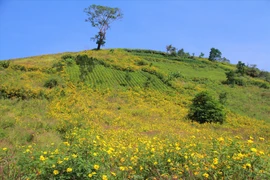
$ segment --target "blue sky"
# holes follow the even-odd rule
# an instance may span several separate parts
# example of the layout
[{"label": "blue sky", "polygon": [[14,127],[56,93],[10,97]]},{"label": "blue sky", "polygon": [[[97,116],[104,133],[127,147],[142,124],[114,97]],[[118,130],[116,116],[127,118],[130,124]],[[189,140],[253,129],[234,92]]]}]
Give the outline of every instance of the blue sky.
[{"label": "blue sky", "polygon": [[214,47],[219,49],[223,56],[231,60],[231,63],[237,63],[239,60],[248,64],[257,64],[260,69],[266,70],[270,71],[270,0],[197,0],[133,0],[129,1],[121,0],[90,0],[11,0],[0,0],[0,60],[39,55],[72,51],[80,51],[95,48],[96,44],[89,39],[97,33],[97,29],[93,28],[90,24],[84,21],[87,17],[83,10],[91,4],[95,4],[121,8],[124,14],[124,19],[114,22],[107,34],[107,41],[104,48],[132,48],[149,49],[165,51],[165,46],[171,44],[179,49],[184,48],[185,51],[199,55],[201,51],[208,57],[210,48]]}]

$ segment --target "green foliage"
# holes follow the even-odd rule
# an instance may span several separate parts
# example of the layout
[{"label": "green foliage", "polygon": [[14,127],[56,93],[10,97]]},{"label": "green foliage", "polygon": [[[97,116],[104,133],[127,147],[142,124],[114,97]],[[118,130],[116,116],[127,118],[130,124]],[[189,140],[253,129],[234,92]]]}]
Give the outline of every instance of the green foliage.
[{"label": "green foliage", "polygon": [[154,55],[152,54],[165,56],[167,55],[165,52],[152,50],[142,49],[122,49],[128,52],[130,52],[136,54],[143,54],[145,55],[147,54]]},{"label": "green foliage", "polygon": [[148,65],[148,62],[144,60],[139,60],[141,61],[137,61],[136,63],[139,67],[140,66]]},{"label": "green foliage", "polygon": [[55,63],[52,65],[52,68],[59,72],[63,71],[65,64],[65,62],[63,61],[59,61]]},{"label": "green foliage", "polygon": [[79,66],[80,70],[80,79],[83,81],[85,81],[86,77],[89,73],[93,71],[95,65],[94,62],[97,59],[90,57],[90,58],[86,55],[78,55],[75,60],[77,65]]},{"label": "green foliage", "polygon": [[10,66],[10,61],[0,61],[0,67],[2,67],[6,69],[7,68]]},{"label": "green foliage", "polygon": [[179,50],[178,50],[177,54],[179,55],[177,56],[183,57],[187,54],[185,53],[183,48]]},{"label": "green foliage", "polygon": [[90,22],[93,27],[97,27],[99,30],[98,34],[96,35],[92,38],[98,45],[97,50],[99,50],[101,46],[103,46],[105,43],[106,35],[106,31],[110,28],[110,24],[114,21],[122,18],[124,16],[119,8],[113,8],[105,6],[96,5],[92,5],[87,8],[85,8],[84,12],[87,14],[88,18],[84,21],[89,22]]},{"label": "green foliage", "polygon": [[207,123],[205,122],[212,123],[220,123],[222,124],[225,120],[225,113],[222,106],[221,107],[220,103],[213,99],[211,95],[207,92],[205,91],[196,95],[192,102],[188,116],[191,119],[200,123]]},{"label": "green foliage", "polygon": [[204,53],[201,52],[199,56],[199,58],[203,58],[204,57]]},{"label": "green foliage", "polygon": [[239,63],[235,66],[237,67],[236,73],[238,73],[242,75],[243,76],[246,72],[246,67],[245,63],[243,63],[240,61],[237,62]]},{"label": "green foliage", "polygon": [[218,61],[224,63],[230,63],[230,60],[225,57],[221,58],[219,58]]},{"label": "green foliage", "polygon": [[220,59],[222,54],[219,49],[213,48],[212,47],[209,55],[209,58],[207,58],[211,61],[215,61],[219,59],[219,57]]},{"label": "green foliage", "polygon": [[150,87],[152,80],[152,78],[151,77],[147,77],[146,81],[143,83],[143,88],[147,89],[148,88]]},{"label": "green foliage", "polygon": [[227,78],[226,82],[224,83],[228,84],[235,85],[243,86],[247,85],[247,81],[246,78],[245,78],[242,76],[238,74],[234,71],[230,70],[232,71],[229,71],[225,73]]},{"label": "green foliage", "polygon": [[227,101],[228,97],[227,99],[228,93],[227,92],[223,92],[219,94],[219,102],[224,105],[228,102]]},{"label": "green foliage", "polygon": [[177,56],[176,49],[177,48],[171,45],[167,45],[166,47],[167,53],[168,53],[172,56]]},{"label": "green foliage", "polygon": [[45,82],[44,87],[49,88],[50,88],[50,89],[55,87],[59,85],[59,83],[57,79],[56,78],[53,78],[49,79]]},{"label": "green foliage", "polygon": [[234,85],[235,83],[236,74],[235,71],[231,70],[232,71],[229,71],[225,73],[227,78],[226,82],[227,84],[231,84]]},{"label": "green foliage", "polygon": [[47,95],[43,90],[38,91],[34,91],[29,89],[21,88],[14,88],[0,87],[0,99],[12,99],[17,98],[21,100],[36,99],[49,99],[48,93]]},{"label": "green foliage", "polygon": [[75,57],[70,54],[66,54],[62,56],[61,57],[62,60],[71,59],[75,59],[73,58]]},{"label": "green foliage", "polygon": [[270,82],[270,73],[266,71],[260,71],[259,73],[259,77],[264,80],[268,82]]},{"label": "green foliage", "polygon": [[255,77],[253,78],[258,77],[259,77],[259,73],[260,73],[259,69],[257,68],[255,64],[253,65],[246,66],[246,74],[251,77]]},{"label": "green foliage", "polygon": [[125,76],[125,80],[128,82],[132,81],[131,80],[131,77],[130,72],[126,72]]},{"label": "green foliage", "polygon": [[22,71],[27,71],[26,67],[18,64],[15,64],[11,66],[12,69]]}]

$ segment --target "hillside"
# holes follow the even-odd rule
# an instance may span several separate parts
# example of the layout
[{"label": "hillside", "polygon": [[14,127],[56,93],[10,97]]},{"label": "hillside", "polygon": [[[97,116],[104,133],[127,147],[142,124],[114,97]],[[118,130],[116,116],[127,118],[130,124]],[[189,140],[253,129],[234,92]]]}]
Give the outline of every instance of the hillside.
[{"label": "hillside", "polygon": [[[269,82],[258,78],[244,77],[245,85],[239,86],[225,84],[227,71],[236,69],[236,66],[226,63],[212,62],[204,58],[193,57],[185,58],[171,56],[163,52],[147,50],[112,49],[97,51],[93,50],[74,53],[65,53],[24,58],[12,60],[9,65],[0,67],[0,139],[0,177],[7,179],[84,179],[88,178],[99,179],[210,179],[244,179],[248,178],[259,179],[265,179],[270,176],[270,140],[270,99]],[[187,116],[191,102],[195,95],[202,91],[209,91],[217,100],[220,94],[225,93],[228,100],[224,106],[226,113],[226,121],[222,124],[200,124],[189,120]],[[76,64],[74,58],[78,55],[92,57],[93,64],[85,65]]]}]

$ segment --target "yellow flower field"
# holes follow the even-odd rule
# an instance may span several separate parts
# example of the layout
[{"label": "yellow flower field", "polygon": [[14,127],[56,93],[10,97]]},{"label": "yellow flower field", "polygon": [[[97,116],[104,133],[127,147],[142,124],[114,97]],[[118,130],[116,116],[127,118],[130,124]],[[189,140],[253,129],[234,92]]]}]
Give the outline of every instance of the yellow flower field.
[{"label": "yellow flower field", "polygon": [[[222,124],[201,124],[190,121],[187,117],[190,103],[194,93],[206,89],[206,86],[187,82],[193,86],[188,89],[185,84],[179,85],[178,90],[164,91],[152,89],[134,88],[91,88],[85,83],[72,81],[68,70],[65,66],[61,72],[56,72],[55,76],[62,78],[62,83],[57,88],[45,89],[39,85],[40,81],[31,79],[28,71],[24,73],[25,78],[18,82],[21,86],[28,90],[26,100],[16,100],[16,98],[4,99],[0,101],[3,117],[10,121],[1,120],[1,127],[6,127],[3,132],[3,139],[0,143],[0,177],[4,179],[100,179],[104,180],[117,179],[217,179],[268,179],[270,175],[270,141],[269,122],[240,114],[226,107],[226,122]],[[132,68],[135,72],[142,68],[133,64],[141,58],[120,50],[110,54],[108,51],[93,51],[85,52],[90,56],[97,57],[125,68]],[[7,92],[17,89],[6,81],[2,88]],[[33,76],[38,75],[41,79],[51,75],[37,69]],[[31,66],[38,67],[45,62],[31,62]],[[41,90],[47,96],[43,99],[39,94]],[[52,63],[54,56],[57,60],[57,54],[51,57],[48,63]],[[19,64],[23,65],[30,62],[21,60]],[[12,69],[8,69],[9,73],[14,73]],[[4,72],[9,79],[8,72]]]}]

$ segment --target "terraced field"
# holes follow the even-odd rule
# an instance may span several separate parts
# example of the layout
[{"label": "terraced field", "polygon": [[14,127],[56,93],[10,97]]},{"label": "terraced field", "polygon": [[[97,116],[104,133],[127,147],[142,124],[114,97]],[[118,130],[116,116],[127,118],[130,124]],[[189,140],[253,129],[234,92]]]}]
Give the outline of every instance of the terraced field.
[{"label": "terraced field", "polygon": [[[88,51],[73,53],[66,53],[25,58],[11,61],[8,67],[0,67],[0,179],[100,179],[104,180],[113,179],[165,179],[268,179],[270,175],[270,118],[270,98],[269,89],[261,87],[251,83],[245,86],[232,86],[221,83],[226,79],[225,72],[230,69],[236,69],[234,65],[209,61],[199,57],[187,58],[173,57],[163,52],[147,50],[137,50],[115,49],[114,50]],[[201,91],[207,91],[217,100],[222,92],[227,94],[227,101],[223,106],[226,113],[226,121],[222,124],[207,123],[201,124],[192,121],[187,117],[192,99]],[[95,65],[92,71],[87,73],[85,80],[80,78],[82,71],[81,66],[76,61],[76,55],[87,55],[93,57]],[[246,78],[253,82],[264,82],[260,78]],[[63,55],[72,57],[65,61]]]}]

